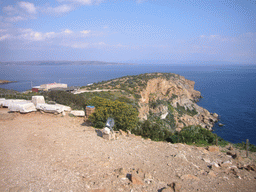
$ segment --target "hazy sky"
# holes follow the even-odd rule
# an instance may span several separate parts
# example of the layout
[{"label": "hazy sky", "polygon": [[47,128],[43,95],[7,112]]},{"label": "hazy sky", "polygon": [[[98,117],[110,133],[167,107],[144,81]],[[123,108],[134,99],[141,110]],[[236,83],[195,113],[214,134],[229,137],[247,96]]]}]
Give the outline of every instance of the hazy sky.
[{"label": "hazy sky", "polygon": [[256,63],[256,0],[250,0],[125,0],[30,0],[26,1],[12,0],[0,0],[0,61],[57,60],[91,60],[120,62],[149,60],[168,62],[193,61],[229,61],[235,63]]}]

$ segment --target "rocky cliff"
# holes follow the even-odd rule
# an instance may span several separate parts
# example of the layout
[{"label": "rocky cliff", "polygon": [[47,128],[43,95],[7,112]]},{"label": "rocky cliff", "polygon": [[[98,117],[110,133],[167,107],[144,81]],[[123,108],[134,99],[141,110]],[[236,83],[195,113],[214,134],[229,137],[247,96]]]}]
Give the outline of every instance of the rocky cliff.
[{"label": "rocky cliff", "polygon": [[150,79],[147,83],[146,88],[140,92],[141,98],[138,103],[140,107],[139,110],[139,118],[147,120],[150,114],[156,115],[160,116],[161,119],[165,119],[170,112],[175,122],[175,126],[177,131],[181,130],[184,126],[195,125],[199,125],[210,130],[218,119],[218,115],[215,113],[211,113],[207,110],[197,105],[196,103],[201,97],[201,92],[194,90],[194,86],[195,82],[186,79],[182,76],[177,75],[173,74],[169,79],[165,78],[160,72],[157,78]]}]

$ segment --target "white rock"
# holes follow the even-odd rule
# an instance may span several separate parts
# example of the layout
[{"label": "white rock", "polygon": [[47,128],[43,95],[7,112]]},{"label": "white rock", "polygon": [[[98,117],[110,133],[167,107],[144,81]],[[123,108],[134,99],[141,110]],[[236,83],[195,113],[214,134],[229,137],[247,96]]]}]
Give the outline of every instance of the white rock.
[{"label": "white rock", "polygon": [[0,98],[0,106],[3,106],[3,104],[5,100],[5,98]]},{"label": "white rock", "polygon": [[44,96],[32,96],[32,102],[35,106],[39,103],[44,104],[45,102]]},{"label": "white rock", "polygon": [[27,102],[14,102],[10,104],[9,103],[8,109],[13,112],[27,113],[30,112],[36,111],[35,105],[34,104],[30,102],[31,103]]},{"label": "white rock", "polygon": [[210,163],[210,160],[206,158],[203,158],[201,159],[207,163]]},{"label": "white rock", "polygon": [[5,101],[4,99],[2,105],[5,107],[9,107],[11,105],[15,103],[22,103],[20,102],[27,103],[31,103],[31,101],[29,101],[21,99],[6,99]]},{"label": "white rock", "polygon": [[105,127],[104,129],[103,127],[102,133],[105,134],[110,134],[110,132],[111,132],[109,128]]},{"label": "white rock", "polygon": [[72,110],[70,113],[75,116],[80,117],[86,116],[85,115],[85,111],[81,110]]},{"label": "white rock", "polygon": [[212,164],[210,165],[217,167],[218,169],[219,165],[217,163],[213,162],[209,164]]}]

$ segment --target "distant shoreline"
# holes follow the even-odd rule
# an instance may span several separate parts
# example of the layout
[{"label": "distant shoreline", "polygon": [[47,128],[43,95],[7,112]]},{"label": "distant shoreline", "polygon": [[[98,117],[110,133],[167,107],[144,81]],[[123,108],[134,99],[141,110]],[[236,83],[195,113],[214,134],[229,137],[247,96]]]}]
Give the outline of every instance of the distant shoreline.
[{"label": "distant shoreline", "polygon": [[17,81],[12,81],[4,80],[0,80],[0,84],[6,84],[15,82]]},{"label": "distant shoreline", "polygon": [[135,65],[132,63],[111,62],[97,61],[8,61],[4,62],[0,62],[0,64],[7,65],[41,65],[39,66],[48,65]]}]

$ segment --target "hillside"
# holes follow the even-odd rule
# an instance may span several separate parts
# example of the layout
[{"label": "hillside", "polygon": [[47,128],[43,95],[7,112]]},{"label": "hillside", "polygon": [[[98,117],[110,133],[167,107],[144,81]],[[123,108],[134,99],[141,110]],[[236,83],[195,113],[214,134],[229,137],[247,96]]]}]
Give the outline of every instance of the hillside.
[{"label": "hillside", "polygon": [[0,187],[0,191],[6,192],[37,191],[74,191],[97,192],[127,192],[174,191],[168,185],[175,183],[175,192],[196,191],[256,191],[255,153],[249,152],[249,158],[245,158],[245,151],[226,147],[219,150],[209,151],[202,147],[191,146],[183,144],[173,144],[165,142],[156,142],[133,135],[123,136],[119,134],[117,139],[108,141],[102,138],[99,130],[85,124],[83,118],[79,118],[36,112],[26,114],[8,113],[8,109],[0,108]]},{"label": "hillside", "polygon": [[[119,100],[133,105],[139,112],[139,118],[142,120],[148,120],[152,122],[156,122],[166,128],[173,131],[180,131],[183,127],[191,125],[200,125],[204,128],[211,130],[214,124],[218,119],[218,115],[215,113],[211,113],[207,110],[197,105],[196,103],[201,97],[201,92],[194,90],[194,86],[195,82],[186,79],[182,76],[170,73],[151,73],[149,74],[144,74],[133,76],[127,76],[107,81],[92,84],[82,88],[79,92],[86,91],[88,93],[83,93],[85,97],[90,99],[94,96],[99,96],[114,100]],[[93,92],[96,90],[103,90],[106,92]],[[105,91],[109,89],[109,93]]]}]

